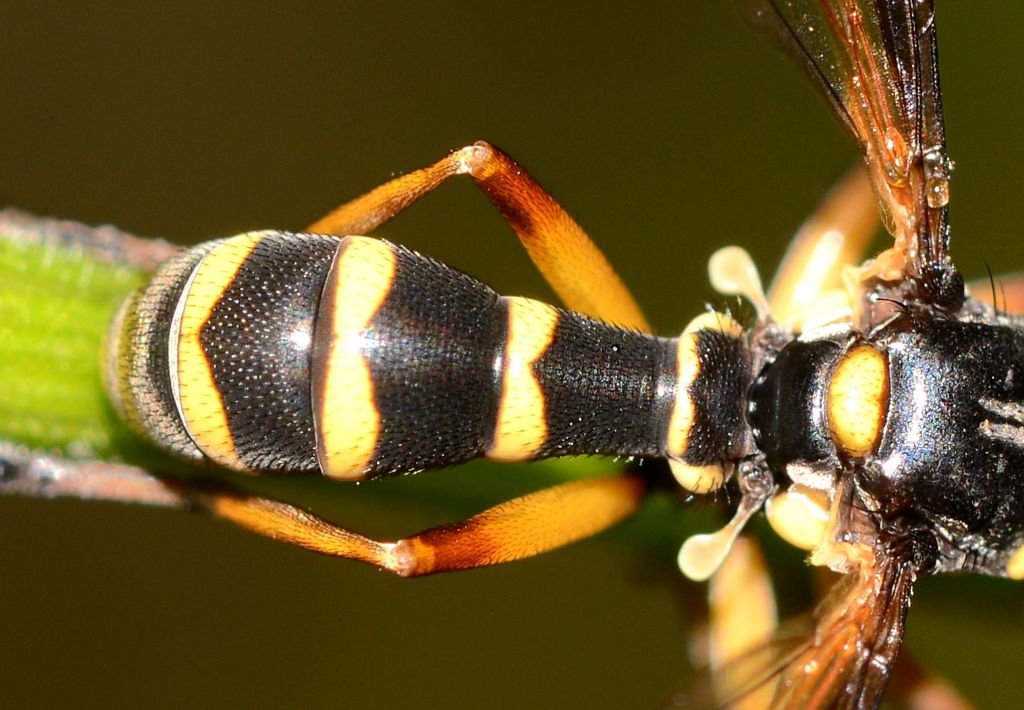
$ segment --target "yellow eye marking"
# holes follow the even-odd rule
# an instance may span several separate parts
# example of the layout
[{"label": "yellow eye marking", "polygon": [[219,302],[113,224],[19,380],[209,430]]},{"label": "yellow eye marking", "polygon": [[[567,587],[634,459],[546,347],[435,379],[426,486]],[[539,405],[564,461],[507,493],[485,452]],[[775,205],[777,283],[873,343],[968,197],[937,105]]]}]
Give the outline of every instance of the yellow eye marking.
[{"label": "yellow eye marking", "polygon": [[384,242],[369,237],[349,237],[343,247],[326,286],[323,308],[332,318],[323,375],[313,372],[314,381],[323,383],[322,387],[313,387],[313,403],[317,421],[318,460],[324,475],[345,480],[361,479],[374,454],[380,433],[380,417],[375,403],[372,374],[363,351],[365,333],[392,288],[396,266],[394,250]]},{"label": "yellow eye marking", "polygon": [[515,461],[532,458],[547,440],[544,393],[532,369],[532,365],[551,345],[559,316],[553,307],[533,300],[521,298],[508,298],[509,327],[503,365],[501,398],[493,442],[486,455],[490,460]]},{"label": "yellow eye marking", "polygon": [[881,436],[888,408],[889,383],[886,357],[882,353],[868,345],[860,345],[853,348],[844,355],[833,375],[828,392],[827,407],[830,430],[834,441],[843,452],[852,457],[865,457],[874,451]]}]

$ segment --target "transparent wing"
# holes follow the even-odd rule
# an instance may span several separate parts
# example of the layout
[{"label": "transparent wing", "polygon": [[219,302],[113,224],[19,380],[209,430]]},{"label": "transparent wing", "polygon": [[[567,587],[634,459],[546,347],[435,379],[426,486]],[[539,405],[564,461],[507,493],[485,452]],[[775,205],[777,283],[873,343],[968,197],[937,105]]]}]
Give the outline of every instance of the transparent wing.
[{"label": "transparent wing", "polygon": [[771,639],[727,663],[674,697],[666,707],[743,707],[754,692],[766,687],[771,689],[770,707],[778,710],[800,708],[861,708],[878,707],[899,653],[915,575],[915,567],[907,555],[892,550],[860,560],[857,570],[848,574],[837,583],[812,615],[793,620],[781,626]]},{"label": "transparent wing", "polygon": [[896,243],[879,263],[878,274],[891,282],[907,277],[921,283],[920,296],[929,301],[942,301],[944,286],[955,272],[948,260],[947,202],[950,164],[946,153],[932,0],[739,0],[752,24],[777,41],[826,97],[838,118],[859,143],[868,166],[881,216]]},{"label": "transparent wing", "polygon": [[772,708],[861,708],[878,706],[900,650],[916,572],[913,563],[895,554],[879,554],[839,582],[815,612],[815,631],[808,645],[788,663],[778,679]]}]

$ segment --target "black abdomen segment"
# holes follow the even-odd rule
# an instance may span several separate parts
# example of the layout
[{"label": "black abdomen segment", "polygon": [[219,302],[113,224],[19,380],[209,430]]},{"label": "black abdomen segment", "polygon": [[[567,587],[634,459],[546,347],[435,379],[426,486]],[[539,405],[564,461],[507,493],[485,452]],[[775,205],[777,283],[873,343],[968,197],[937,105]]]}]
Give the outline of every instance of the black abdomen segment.
[{"label": "black abdomen segment", "polygon": [[227,424],[239,458],[247,469],[259,471],[309,471],[317,468],[310,388],[310,354],[316,310],[326,276],[338,247],[338,239],[309,235],[301,238],[288,234],[267,234],[255,245],[217,301],[200,333],[200,342],[224,406]]},{"label": "black abdomen segment", "polygon": [[544,394],[546,438],[535,454],[540,457],[587,453],[651,456],[664,456],[664,442],[675,391],[675,340],[660,339],[616,328],[575,313],[558,311],[558,318],[549,347],[532,367]]},{"label": "black abdomen segment", "polygon": [[[328,434],[321,442],[321,459],[328,475],[346,478],[395,474],[447,466],[481,456],[504,460],[522,460],[569,454],[661,455],[664,435],[675,389],[675,341],[626,331],[531,300],[501,297],[482,283],[426,257],[375,239],[350,238],[343,247],[327,285],[319,322],[314,370],[314,392],[323,392],[316,414]],[[379,304],[371,315],[340,327],[336,322],[348,302],[341,294],[350,280],[362,281],[368,273],[377,275],[373,289],[361,289],[361,298],[372,290]],[[366,368],[354,367],[350,354],[339,353],[325,344],[348,339],[346,328],[360,341],[359,354]],[[344,427],[354,409],[362,412],[359,431]],[[360,403],[347,395],[331,397],[330,392],[360,392],[371,398]],[[350,380],[344,387],[327,382],[335,377]]]},{"label": "black abdomen segment", "polygon": [[365,471],[369,475],[404,473],[455,464],[482,455],[490,438],[500,377],[495,361],[506,333],[505,309],[498,295],[472,278],[425,257],[380,241],[362,244],[389,251],[395,266],[386,296],[362,335],[363,351],[372,385],[372,406],[379,418],[379,432]]}]

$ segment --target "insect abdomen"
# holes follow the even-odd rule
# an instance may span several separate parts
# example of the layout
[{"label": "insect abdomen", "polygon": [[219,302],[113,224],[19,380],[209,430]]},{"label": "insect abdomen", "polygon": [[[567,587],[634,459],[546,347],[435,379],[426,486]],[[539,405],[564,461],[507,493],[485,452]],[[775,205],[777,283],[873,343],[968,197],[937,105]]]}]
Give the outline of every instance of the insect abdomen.
[{"label": "insect abdomen", "polygon": [[112,396],[127,418],[159,444],[189,458],[207,457],[236,470],[255,472],[322,472],[333,477],[352,479],[442,467],[480,456],[504,460],[521,460],[569,454],[665,455],[668,423],[676,393],[676,341],[628,331],[527,299],[502,297],[475,280],[426,257],[380,240],[264,232],[243,235],[197,247],[163,268],[148,287],[125,308],[113,335]]},{"label": "insect abdomen", "polygon": [[403,473],[458,463],[481,455],[488,440],[494,417],[499,374],[494,369],[504,335],[503,309],[497,294],[471,278],[430,259],[379,240],[355,237],[344,240],[326,285],[317,324],[313,360],[314,417],[319,424],[318,458],[325,474],[341,478]]},{"label": "insect abdomen", "polygon": [[188,251],[159,270],[146,290],[134,296],[116,329],[112,348],[115,397],[126,417],[162,446],[192,459],[204,455],[234,470],[281,471],[316,471],[315,434],[310,414],[310,353],[315,315],[323,285],[338,246],[338,239],[323,237],[296,238],[294,234],[252,233],[204,244]]}]

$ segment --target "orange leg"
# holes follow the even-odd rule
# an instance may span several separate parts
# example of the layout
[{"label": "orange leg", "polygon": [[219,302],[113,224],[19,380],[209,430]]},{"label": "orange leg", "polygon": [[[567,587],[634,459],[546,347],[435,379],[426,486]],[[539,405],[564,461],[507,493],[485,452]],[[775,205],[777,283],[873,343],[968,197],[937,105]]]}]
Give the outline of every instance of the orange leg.
[{"label": "orange leg", "polygon": [[866,170],[861,166],[852,170],[835,186],[812,216],[803,224],[791,243],[768,292],[771,316],[787,330],[799,332],[817,318],[828,318],[828,309],[850,308],[843,278],[844,267],[856,265],[863,257],[878,225],[878,218],[871,186]]},{"label": "orange leg", "polygon": [[633,515],[647,494],[647,485],[638,474],[625,473],[573,481],[510,500],[463,521],[438,527],[392,543],[375,540],[335,525],[294,506],[230,489],[220,482],[165,480],[132,466],[107,462],[71,461],[18,450],[1,452],[7,466],[0,480],[0,493],[45,498],[65,497],[150,505],[159,507],[202,510],[264,536],[324,554],[366,562],[407,577],[504,563],[534,556],[599,533]]},{"label": "orange leg", "polygon": [[[185,493],[196,506],[260,534],[324,554],[366,562],[406,577],[498,564],[533,556],[601,532],[631,515],[638,508],[647,490],[642,478],[628,473],[571,482],[508,501],[461,522],[439,527],[393,542],[375,540],[335,525],[288,504],[217,488],[190,488]],[[634,299],[595,244],[545,190],[506,154],[488,143],[480,142],[456,151],[432,165],[392,180],[345,204],[309,227],[310,232],[343,236],[364,234],[374,230],[454,175],[469,174],[510,223],[541,273],[570,308],[603,320],[639,330],[650,329]]]},{"label": "orange leg", "polygon": [[519,165],[499,149],[485,142],[478,142],[454,152],[432,165],[397,178],[343,205],[309,227],[311,232],[343,236],[368,234],[454,175],[469,174],[487,195],[516,232],[531,258],[547,281],[569,308],[605,321],[638,330],[649,331],[650,327],[635,300],[599,249],[565,210]]},{"label": "orange leg", "polygon": [[596,534],[620,522],[635,512],[646,494],[646,485],[638,475],[624,473],[609,476],[583,479],[555,486],[502,503],[464,521],[437,527],[395,542],[374,540],[335,525],[293,506],[275,501],[233,492],[198,489],[189,496],[197,506],[259,534],[327,555],[362,561],[404,576],[416,576],[492,565],[531,557]]},{"label": "orange leg", "polygon": [[[776,629],[777,613],[774,593],[764,558],[756,541],[749,537],[741,537],[735,541],[727,558],[711,579],[709,587],[709,664],[714,684],[724,683],[725,687],[717,688],[720,697],[730,697],[735,689],[727,686],[733,679],[726,670],[729,665],[766,643]],[[774,690],[770,685],[763,685],[735,701],[730,707],[742,710],[768,707]]]}]

